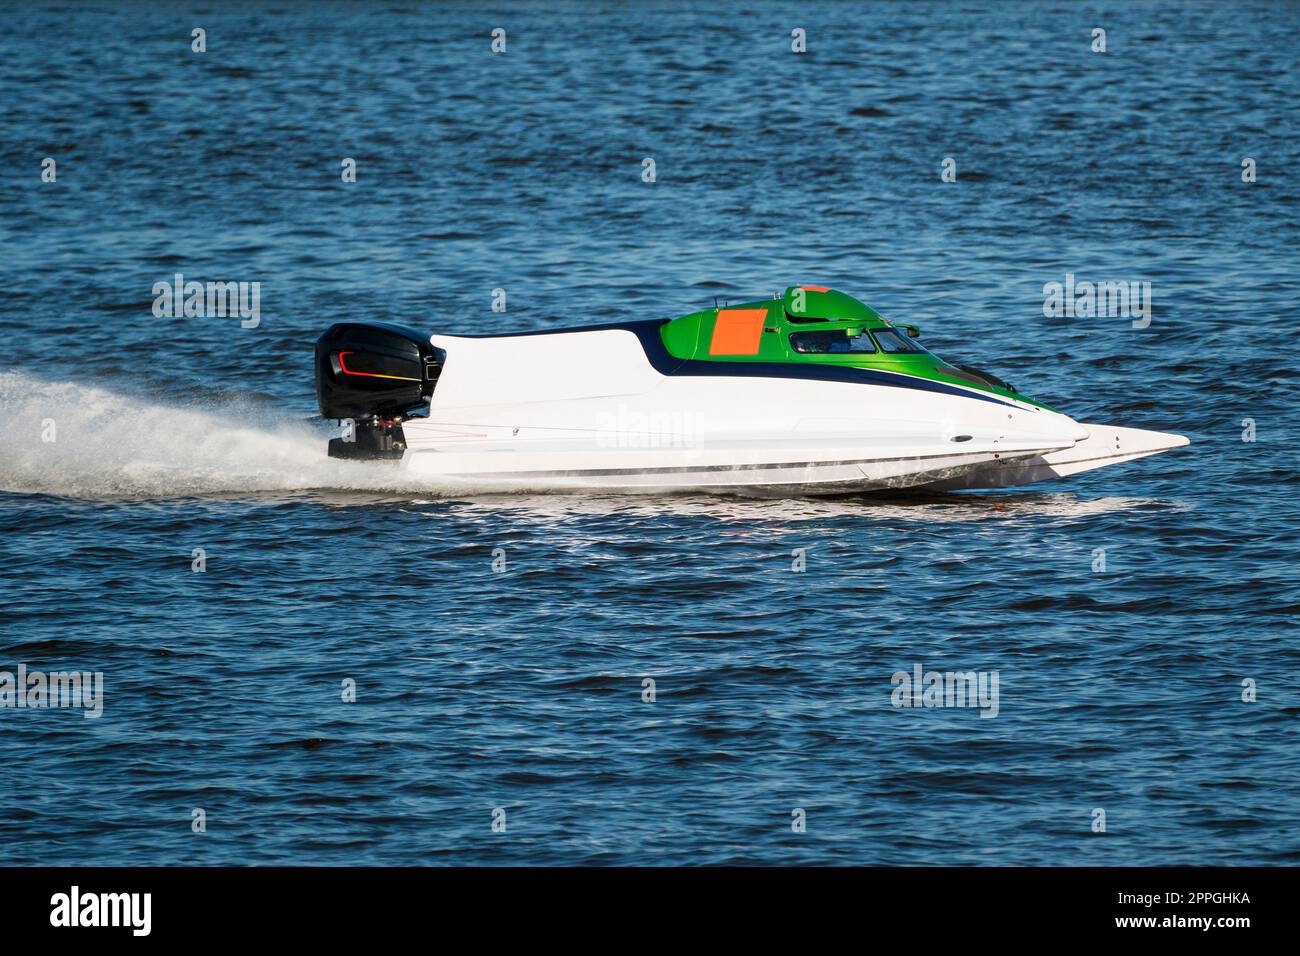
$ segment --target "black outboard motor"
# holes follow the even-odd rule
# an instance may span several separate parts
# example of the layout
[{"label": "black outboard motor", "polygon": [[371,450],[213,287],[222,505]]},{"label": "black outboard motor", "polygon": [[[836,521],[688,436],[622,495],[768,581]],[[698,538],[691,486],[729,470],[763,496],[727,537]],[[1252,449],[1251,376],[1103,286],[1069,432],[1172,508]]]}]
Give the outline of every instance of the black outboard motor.
[{"label": "black outboard motor", "polygon": [[324,418],[347,420],[350,426],[343,437],[329,440],[329,456],[352,459],[401,459],[406,446],[400,423],[430,398],[442,368],[443,352],[429,344],[427,337],[404,327],[382,323],[341,323],[331,326],[315,344],[316,389],[320,411]]}]

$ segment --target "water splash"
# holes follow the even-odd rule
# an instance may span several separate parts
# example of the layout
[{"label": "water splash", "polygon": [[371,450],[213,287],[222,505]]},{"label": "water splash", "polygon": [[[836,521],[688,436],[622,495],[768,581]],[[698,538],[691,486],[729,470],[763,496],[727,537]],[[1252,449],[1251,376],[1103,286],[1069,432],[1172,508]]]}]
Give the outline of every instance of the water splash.
[{"label": "water splash", "polygon": [[344,462],[326,456],[327,423],[314,422],[243,399],[171,404],[73,383],[46,381],[21,371],[0,372],[0,490],[86,498],[169,497],[326,489],[439,493],[426,481],[406,484],[396,468],[384,464]]}]

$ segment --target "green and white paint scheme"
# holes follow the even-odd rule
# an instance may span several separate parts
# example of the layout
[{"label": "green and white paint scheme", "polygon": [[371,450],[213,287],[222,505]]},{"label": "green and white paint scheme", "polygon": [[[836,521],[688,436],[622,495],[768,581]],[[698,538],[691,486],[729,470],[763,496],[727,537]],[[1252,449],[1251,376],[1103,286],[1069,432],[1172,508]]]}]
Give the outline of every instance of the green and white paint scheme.
[{"label": "green and white paint scheme", "polygon": [[[710,361],[745,361],[803,363],[880,369],[983,390],[1029,404],[1048,407],[1020,393],[996,376],[948,363],[918,343],[921,329],[916,325],[893,323],[859,300],[843,292],[823,287],[789,286],[781,296],[687,314],[666,323],[661,332],[665,346],[673,356]],[[758,352],[748,356],[722,356],[709,354],[719,312],[748,311],[766,311]],[[859,349],[835,353],[798,351],[790,338],[817,332],[844,336]],[[909,338],[910,351],[886,351],[871,332],[892,329]]]},{"label": "green and white paint scheme", "polygon": [[816,286],[791,286],[778,296],[666,318],[487,337],[434,333],[426,340],[390,327],[332,328],[318,345],[318,389],[341,389],[349,401],[387,384],[331,378],[380,368],[363,351],[338,354],[329,343],[349,335],[418,350],[425,372],[411,371],[412,386],[427,404],[400,416],[374,414],[370,424],[394,440],[402,470],[434,486],[466,491],[724,492],[769,495],[819,495],[909,489],[927,492],[1012,486],[1061,477],[1188,444],[1182,436],[1129,428],[1084,424],[1029,398],[992,374],[946,362],[919,345],[917,328],[889,321],[848,294]]}]

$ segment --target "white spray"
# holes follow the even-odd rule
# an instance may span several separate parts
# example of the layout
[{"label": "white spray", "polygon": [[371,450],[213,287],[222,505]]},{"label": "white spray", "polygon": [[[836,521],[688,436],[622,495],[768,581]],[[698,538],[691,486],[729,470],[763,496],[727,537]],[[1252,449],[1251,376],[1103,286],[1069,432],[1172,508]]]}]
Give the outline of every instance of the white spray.
[{"label": "white spray", "polygon": [[326,444],[332,425],[249,402],[170,405],[99,388],[43,380],[21,371],[0,372],[0,490],[87,498],[154,497],[300,491],[319,489],[438,493],[427,481],[411,482],[391,464],[338,461],[327,456]]}]

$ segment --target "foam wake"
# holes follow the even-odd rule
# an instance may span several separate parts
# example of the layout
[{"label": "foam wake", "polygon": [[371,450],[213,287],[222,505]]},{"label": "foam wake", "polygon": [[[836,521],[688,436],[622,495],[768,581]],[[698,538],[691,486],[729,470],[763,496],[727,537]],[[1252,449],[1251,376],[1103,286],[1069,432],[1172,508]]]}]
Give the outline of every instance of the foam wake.
[{"label": "foam wake", "polygon": [[0,490],[91,498],[118,497],[166,497],[328,489],[437,492],[426,483],[406,485],[398,469],[381,464],[339,461],[326,456],[327,423],[314,423],[257,403],[236,400],[199,404],[169,404],[79,384],[46,381],[21,371],[0,372]]}]

